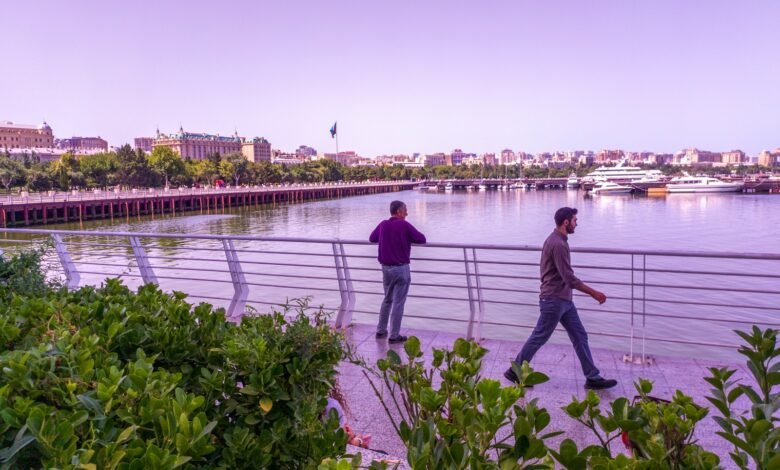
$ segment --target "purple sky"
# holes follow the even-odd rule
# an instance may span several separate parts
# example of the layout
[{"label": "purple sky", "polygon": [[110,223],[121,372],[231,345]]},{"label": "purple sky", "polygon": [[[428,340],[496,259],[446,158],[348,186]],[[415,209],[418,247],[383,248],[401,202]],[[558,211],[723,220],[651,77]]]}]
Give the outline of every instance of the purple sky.
[{"label": "purple sky", "polygon": [[458,147],[472,152],[511,150],[538,151],[615,148],[672,152],[691,145],[708,150],[742,149],[752,155],[763,149],[780,147],[780,45],[780,1],[627,1],[365,1],[143,1],[9,0],[2,7],[3,52],[0,61],[0,119],[32,124],[47,120],[57,136],[100,135],[116,146],[135,137],[178,130],[180,122],[187,131],[266,136],[277,149],[292,150],[304,143],[326,153],[336,150],[327,130],[338,119],[340,150],[357,150],[361,155],[445,151]]}]

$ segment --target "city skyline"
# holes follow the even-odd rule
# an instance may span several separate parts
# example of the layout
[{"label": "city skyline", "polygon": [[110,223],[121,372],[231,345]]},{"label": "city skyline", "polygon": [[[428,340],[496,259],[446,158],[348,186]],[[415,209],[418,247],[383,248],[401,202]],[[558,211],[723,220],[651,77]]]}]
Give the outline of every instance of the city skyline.
[{"label": "city skyline", "polygon": [[328,130],[338,120],[339,148],[369,155],[432,153],[462,148],[481,153],[509,148],[531,152],[610,148],[671,153],[689,147],[720,151],[742,149],[750,155],[779,147],[780,137],[772,111],[780,106],[780,92],[774,83],[780,72],[780,50],[772,33],[780,8],[777,2],[624,2],[496,3],[485,5],[442,3],[369,5],[357,2],[252,3],[238,2],[191,6],[182,2],[118,4],[80,1],[64,4],[45,0],[34,5],[14,1],[4,7],[9,18],[35,18],[35,29],[22,21],[10,21],[3,28],[16,44],[7,51],[0,95],[0,120],[37,124],[46,118],[61,135],[101,135],[113,145],[133,142],[133,137],[152,136],[159,129],[264,136],[277,148],[293,149],[304,143],[324,153],[336,151]]}]

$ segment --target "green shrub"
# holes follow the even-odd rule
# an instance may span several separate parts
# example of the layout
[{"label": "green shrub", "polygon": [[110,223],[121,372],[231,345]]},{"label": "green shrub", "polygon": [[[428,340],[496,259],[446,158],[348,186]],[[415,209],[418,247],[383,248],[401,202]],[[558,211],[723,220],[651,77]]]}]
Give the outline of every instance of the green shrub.
[{"label": "green shrub", "polygon": [[[723,431],[717,433],[733,445],[732,459],[739,468],[776,469],[780,468],[780,428],[776,427],[779,419],[776,415],[780,407],[780,393],[776,390],[780,382],[780,362],[776,361],[780,353],[777,344],[778,331],[773,329],[762,330],[754,325],[750,333],[735,331],[746,342],[737,351],[747,358],[747,366],[756,385],[741,383],[731,379],[737,370],[726,368],[710,368],[711,377],[704,379],[713,386],[712,396],[706,397],[722,415],[714,418]],[[733,410],[734,404],[744,395],[749,400],[750,408],[747,413],[738,413]]]},{"label": "green shrub", "polygon": [[[580,451],[572,440],[568,439],[563,442],[558,451],[550,451],[563,468],[572,469],[585,468],[585,464],[593,468],[701,469],[718,468],[719,458],[696,444],[693,436],[696,424],[706,417],[709,409],[696,405],[691,398],[678,390],[669,402],[651,398],[652,382],[641,378],[635,385],[638,394],[633,403],[622,397],[611,402],[605,414],[600,407],[600,397],[590,389],[584,400],[573,399],[563,410],[571,417],[590,430],[600,444],[589,446]],[[622,437],[633,450],[633,458],[614,454],[610,443]]]},{"label": "green shrub", "polygon": [[44,297],[14,295],[0,309],[0,467],[5,468],[169,469],[176,468],[314,468],[325,458],[343,454],[347,437],[333,418],[325,422],[321,417],[342,353],[342,336],[329,328],[320,313],[312,321],[303,314],[303,304],[292,321],[285,318],[294,312],[288,309],[265,316],[245,317],[238,326],[226,321],[224,311],[203,303],[193,308],[181,293],[165,294],[152,284],[133,292],[116,280],[109,280],[101,288],[86,287],[76,291],[54,290]]},{"label": "green shrub", "polygon": [[[374,378],[366,374],[396,431],[407,448],[407,461],[414,469],[517,468],[552,468],[552,459],[545,444],[545,440],[560,433],[543,433],[551,419],[546,410],[537,406],[537,399],[531,400],[522,406],[517,402],[524,394],[524,387],[502,387],[499,381],[480,378],[481,360],[487,351],[475,342],[457,339],[452,350],[433,349],[432,368],[425,368],[418,338],[411,336],[404,346],[408,361],[403,361],[395,351],[388,351],[387,358],[378,360]],[[538,384],[548,380],[545,375],[531,370],[527,364],[517,371],[524,385]],[[376,379],[389,390],[388,398],[383,398],[376,384]],[[441,376],[441,384],[434,386],[434,374]]]}]

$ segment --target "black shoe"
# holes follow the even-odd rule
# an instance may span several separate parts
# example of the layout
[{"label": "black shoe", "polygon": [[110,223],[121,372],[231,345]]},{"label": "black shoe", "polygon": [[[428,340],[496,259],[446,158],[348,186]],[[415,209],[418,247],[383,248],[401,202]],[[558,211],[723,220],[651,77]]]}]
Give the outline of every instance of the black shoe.
[{"label": "black shoe", "polygon": [[402,343],[407,341],[407,336],[400,335],[394,338],[391,337],[389,340],[389,343]]},{"label": "black shoe", "polygon": [[598,378],[596,379],[587,379],[584,385],[585,389],[594,389],[592,390],[608,389],[613,387],[617,385],[617,380],[611,379]]},{"label": "black shoe", "polygon": [[388,333],[387,332],[381,333],[377,332],[375,336],[376,339],[383,339],[387,337],[388,335]]},{"label": "black shoe", "polygon": [[[512,370],[511,368],[504,372],[504,377],[511,382],[517,385],[521,384],[520,383],[519,379],[516,375],[513,369]],[[533,385],[524,385],[524,388],[533,388]]]}]

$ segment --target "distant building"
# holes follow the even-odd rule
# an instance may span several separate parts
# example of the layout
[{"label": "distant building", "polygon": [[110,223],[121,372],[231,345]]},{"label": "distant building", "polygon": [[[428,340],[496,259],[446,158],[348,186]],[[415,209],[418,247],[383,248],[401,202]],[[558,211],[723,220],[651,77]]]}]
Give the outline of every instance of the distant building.
[{"label": "distant building", "polygon": [[25,158],[29,158],[34,162],[49,162],[59,160],[65,153],[71,153],[77,158],[78,158],[103,152],[99,149],[83,150],[72,150],[57,148],[36,148],[32,149],[28,148],[11,148],[6,149],[10,156],[20,161]]},{"label": "distant building", "polygon": [[305,145],[301,145],[296,151],[295,153],[300,156],[302,157],[309,158],[313,157],[317,155],[317,151],[313,148]]},{"label": "distant building", "polygon": [[339,152],[338,154],[332,153],[325,153],[324,156],[327,159],[335,161],[343,165],[348,166],[352,166],[356,164],[359,160],[359,156],[353,151],[348,151],[346,152]]},{"label": "distant building", "polygon": [[495,153],[487,153],[483,154],[482,159],[485,165],[489,165],[493,166],[497,165],[498,162]]},{"label": "distant building", "polygon": [[146,153],[151,153],[153,149],[153,146],[155,138],[151,137],[138,137],[134,139],[134,144],[136,149],[140,149]]},{"label": "distant building", "polygon": [[444,153],[437,153],[425,155],[424,160],[424,164],[427,166],[437,166],[446,164],[446,157]]},{"label": "distant building", "polygon": [[705,151],[694,148],[685,149],[685,160],[693,165],[708,165],[719,164],[722,162],[722,158],[721,154],[717,152]]},{"label": "distant building", "polygon": [[721,162],[728,165],[737,165],[745,163],[747,162],[746,156],[744,152],[740,150],[733,150],[728,152],[723,152],[721,155]]},{"label": "distant building", "polygon": [[67,150],[99,150],[104,152],[108,150],[108,145],[107,141],[98,136],[99,137],[74,137],[62,139],[55,139],[55,147]]},{"label": "distant building", "polygon": [[185,132],[182,127],[177,134],[161,134],[158,129],[157,137],[153,144],[153,148],[162,147],[168,147],[175,151],[184,159],[203,160],[208,156],[216,153],[222,155],[233,153],[242,153],[242,139],[236,134],[228,137],[224,136],[201,133],[197,133]]},{"label": "distant building", "polygon": [[19,124],[9,121],[0,121],[0,148],[10,149],[17,148],[54,148],[54,142],[53,132],[50,126],[45,122],[37,126],[31,125]]},{"label": "distant building", "polygon": [[463,163],[463,159],[470,156],[464,152],[460,149],[454,149],[448,156],[449,158],[446,164],[451,166],[460,165]]},{"label": "distant building", "polygon": [[595,162],[599,163],[614,162],[621,161],[624,157],[624,152],[621,150],[609,150],[603,149],[596,153]]},{"label": "distant building", "polygon": [[759,153],[758,160],[758,164],[762,166],[773,168],[780,168],[780,147],[772,151],[765,150]]},{"label": "distant building", "polygon": [[250,140],[246,138],[242,143],[241,152],[247,160],[254,162],[267,161],[272,161],[272,151],[270,142],[261,137],[256,137]]},{"label": "distant building", "polygon": [[517,157],[514,151],[510,149],[503,149],[500,154],[500,164],[504,165],[513,164],[517,161]]}]

